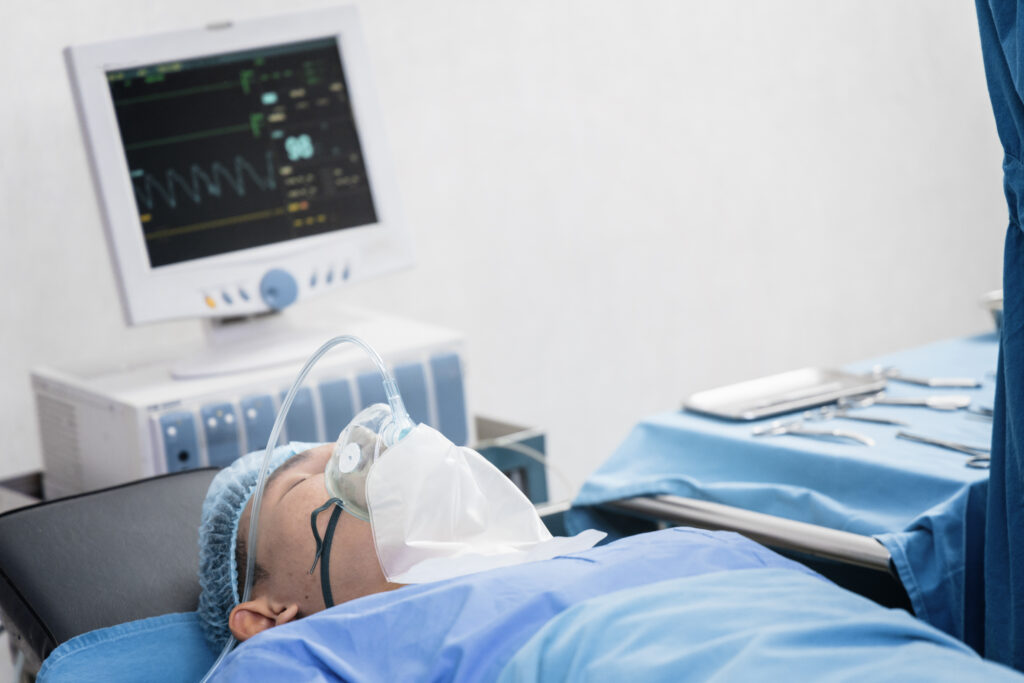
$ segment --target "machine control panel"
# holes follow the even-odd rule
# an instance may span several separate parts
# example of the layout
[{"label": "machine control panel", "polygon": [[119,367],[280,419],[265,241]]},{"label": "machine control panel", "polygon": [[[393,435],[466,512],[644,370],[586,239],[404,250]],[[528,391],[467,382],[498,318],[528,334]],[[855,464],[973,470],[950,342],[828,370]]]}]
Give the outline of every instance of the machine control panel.
[{"label": "machine control panel", "polygon": [[[242,455],[265,447],[286,392],[284,387],[270,393],[247,393],[234,397],[222,397],[185,408],[179,407],[157,416],[162,445],[162,459],[168,473],[208,465],[223,467]],[[297,393],[285,422],[281,441],[326,442],[335,440],[357,411],[373,403],[387,402],[380,377],[376,371],[367,371],[351,376],[338,376],[308,381]],[[414,422],[433,426],[458,445],[466,445],[470,438],[461,359],[457,353],[447,352],[433,355],[424,360],[396,365],[393,371],[407,409]]]}]

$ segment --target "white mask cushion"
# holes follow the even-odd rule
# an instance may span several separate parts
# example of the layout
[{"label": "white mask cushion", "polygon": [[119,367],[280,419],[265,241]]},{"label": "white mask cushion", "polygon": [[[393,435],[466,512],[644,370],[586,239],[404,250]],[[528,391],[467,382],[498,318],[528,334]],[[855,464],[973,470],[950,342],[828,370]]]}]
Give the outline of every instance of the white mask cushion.
[{"label": "white mask cushion", "polygon": [[426,583],[505,566],[546,559],[591,548],[607,534],[592,529],[568,538],[551,536],[528,498],[498,469],[470,448],[458,447],[434,429],[421,424],[374,462],[366,480],[366,498],[377,553],[385,578],[396,583]]}]

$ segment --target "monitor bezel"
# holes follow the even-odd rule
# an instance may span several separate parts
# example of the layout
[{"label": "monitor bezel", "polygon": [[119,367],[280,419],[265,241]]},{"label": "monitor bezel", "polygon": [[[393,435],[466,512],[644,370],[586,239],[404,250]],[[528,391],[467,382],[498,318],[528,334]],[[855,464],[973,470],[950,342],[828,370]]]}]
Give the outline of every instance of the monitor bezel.
[{"label": "monitor bezel", "polygon": [[[115,264],[125,317],[133,325],[178,318],[211,318],[250,315],[272,310],[258,295],[258,279],[272,269],[286,270],[296,278],[299,300],[412,265],[414,258],[411,236],[401,214],[397,186],[371,76],[368,54],[355,7],[339,7],[237,22],[226,22],[202,28],[68,47],[65,54],[112,260]],[[343,229],[157,267],[151,267],[106,73],[113,71],[331,37],[337,41],[378,220],[375,224]],[[228,291],[236,292],[240,282],[253,294],[247,301],[222,296]],[[331,286],[310,279],[318,270],[332,273]]]}]

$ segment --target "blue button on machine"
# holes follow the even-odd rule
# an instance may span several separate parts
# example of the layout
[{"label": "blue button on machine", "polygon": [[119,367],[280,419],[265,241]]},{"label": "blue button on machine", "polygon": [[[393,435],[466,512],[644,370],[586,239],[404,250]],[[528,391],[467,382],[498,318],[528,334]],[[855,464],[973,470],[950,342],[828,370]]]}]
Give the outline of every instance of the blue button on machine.
[{"label": "blue button on machine", "polygon": [[[315,416],[312,392],[307,386],[299,389],[294,399],[285,421],[285,426],[288,441],[298,441],[313,442],[320,441]],[[281,400],[285,400],[286,392],[281,392]]]},{"label": "blue button on machine", "polygon": [[190,412],[174,412],[160,416],[160,426],[163,438],[165,460],[168,472],[178,472],[194,468],[199,465],[199,450],[194,418]]},{"label": "blue button on machine", "polygon": [[465,445],[468,440],[468,427],[461,360],[457,354],[451,353],[431,357],[430,366],[433,377],[438,415],[438,430],[453,442],[459,445]]},{"label": "blue button on machine", "polygon": [[243,398],[240,402],[248,452],[264,449],[269,439],[276,416],[276,411],[273,399],[270,395],[257,395]]},{"label": "blue button on machine", "polygon": [[319,389],[326,440],[336,439],[352,419],[355,413],[349,380],[340,379],[320,383]]},{"label": "blue button on machine", "polygon": [[294,303],[297,298],[298,286],[293,276],[283,269],[272,269],[263,276],[260,283],[260,294],[265,304],[272,310],[280,310]]},{"label": "blue button on machine", "polygon": [[394,371],[395,379],[402,397],[406,409],[414,423],[420,423],[431,424],[430,419],[425,371],[423,365],[419,363],[412,363],[396,367]]},{"label": "blue button on machine", "polygon": [[241,445],[239,441],[239,433],[237,421],[233,406],[229,403],[217,403],[203,406],[199,409],[206,441],[208,461],[211,466],[224,467],[230,464],[241,455]]}]

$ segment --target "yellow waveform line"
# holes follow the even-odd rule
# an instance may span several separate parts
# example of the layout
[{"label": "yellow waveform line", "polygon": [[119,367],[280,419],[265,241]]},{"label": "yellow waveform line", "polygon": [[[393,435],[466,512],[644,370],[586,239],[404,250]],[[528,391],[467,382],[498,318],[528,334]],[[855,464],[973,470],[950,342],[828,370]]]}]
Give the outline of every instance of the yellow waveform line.
[{"label": "yellow waveform line", "polygon": [[185,234],[202,230],[215,228],[247,221],[279,216],[285,213],[285,208],[275,208],[213,220],[201,222],[183,226],[155,231],[146,235],[146,241]]}]

